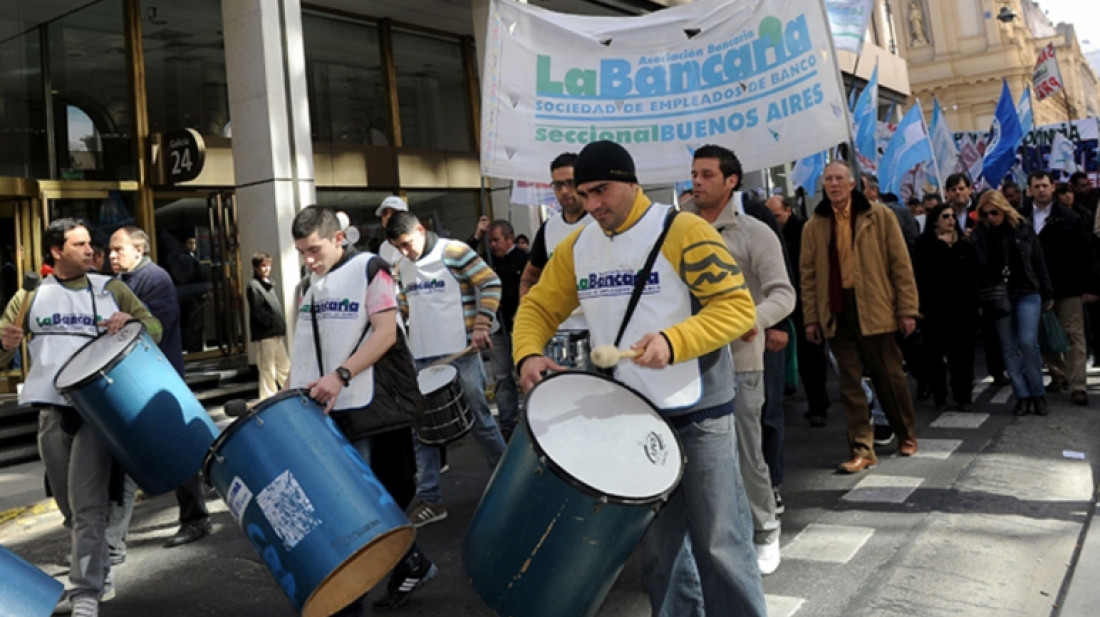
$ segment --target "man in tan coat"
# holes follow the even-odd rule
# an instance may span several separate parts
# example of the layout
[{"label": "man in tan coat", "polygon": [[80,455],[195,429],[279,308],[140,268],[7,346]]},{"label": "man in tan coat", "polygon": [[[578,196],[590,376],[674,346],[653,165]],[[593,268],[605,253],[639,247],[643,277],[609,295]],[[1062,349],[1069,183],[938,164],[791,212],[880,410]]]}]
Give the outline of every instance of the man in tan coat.
[{"label": "man in tan coat", "polygon": [[859,382],[866,368],[899,443],[899,455],[910,456],[917,451],[914,410],[895,335],[899,331],[904,338],[913,332],[919,312],[917,289],[905,241],[896,217],[884,206],[872,204],[856,188],[851,167],[843,161],[834,161],[824,168],[824,198],[804,227],[800,265],[806,338],[815,343],[827,338],[839,364],[839,385],[847,422],[851,459],[838,466],[842,473],[856,473],[877,464],[866,396]]}]

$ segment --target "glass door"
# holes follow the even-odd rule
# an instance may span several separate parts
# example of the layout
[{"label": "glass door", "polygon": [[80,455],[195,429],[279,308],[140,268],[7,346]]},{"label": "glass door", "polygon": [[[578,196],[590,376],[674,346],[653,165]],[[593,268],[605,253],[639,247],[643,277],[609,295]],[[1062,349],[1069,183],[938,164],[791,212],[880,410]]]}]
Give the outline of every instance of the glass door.
[{"label": "glass door", "polygon": [[221,356],[246,352],[243,330],[243,309],[236,210],[232,192],[162,191],[154,196],[156,259],[172,276],[177,286],[181,311],[181,332],[186,360],[211,359]]},{"label": "glass door", "polygon": [[[41,214],[38,184],[32,181],[20,178],[0,178],[0,307],[5,307],[20,288],[35,284],[37,280],[25,279],[25,274],[36,272],[40,261],[40,244]],[[0,393],[12,393],[23,379],[26,358],[24,353],[18,353],[5,365],[0,368]]]},{"label": "glass door", "polygon": [[207,210],[210,234],[210,261],[212,289],[213,328],[216,333],[217,345],[223,354],[246,352],[244,344],[244,302],[242,291],[237,213],[234,194],[230,192],[218,192],[210,195],[207,200]]}]

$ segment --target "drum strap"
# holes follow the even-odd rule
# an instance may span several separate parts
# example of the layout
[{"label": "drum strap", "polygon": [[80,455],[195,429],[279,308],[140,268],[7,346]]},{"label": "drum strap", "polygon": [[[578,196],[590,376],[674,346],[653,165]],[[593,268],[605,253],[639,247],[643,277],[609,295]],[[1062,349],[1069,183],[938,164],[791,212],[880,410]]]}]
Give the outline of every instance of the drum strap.
[{"label": "drum strap", "polygon": [[[324,368],[322,356],[322,348],[317,317],[317,306],[314,296],[310,303],[310,312],[312,329],[316,358],[318,366],[318,376],[322,377],[326,374]],[[352,354],[358,349],[370,328],[369,323],[360,336],[358,341],[353,349]]]},{"label": "drum strap", "polygon": [[671,207],[665,219],[664,225],[651,250],[642,269],[638,272],[633,290],[616,337],[614,343],[615,347],[619,346],[628,324],[636,308],[657,257],[673,221],[679,211]]}]

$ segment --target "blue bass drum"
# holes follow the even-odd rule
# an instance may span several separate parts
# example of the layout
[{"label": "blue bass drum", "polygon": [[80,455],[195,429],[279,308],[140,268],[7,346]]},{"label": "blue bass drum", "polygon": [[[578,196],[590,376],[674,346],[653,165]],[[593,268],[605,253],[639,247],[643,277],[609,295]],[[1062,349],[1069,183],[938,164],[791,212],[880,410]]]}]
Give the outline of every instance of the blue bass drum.
[{"label": "blue bass drum", "polygon": [[0,545],[0,616],[45,617],[51,615],[64,589],[63,584]]},{"label": "blue bass drum", "polygon": [[407,518],[351,444],[304,390],[291,390],[264,400],[246,415],[234,421],[214,443],[204,463],[204,473],[292,603],[304,617],[323,617],[333,614],[367,592],[396,565],[412,545],[415,533]]},{"label": "blue bass drum", "polygon": [[83,346],[62,367],[55,378],[55,386],[93,428],[113,456],[145,492],[154,495],[173,490],[199,472],[205,455],[219,431],[208,414],[139,321],[131,321],[114,334],[104,333]]},{"label": "blue bass drum", "polygon": [[530,617],[593,616],[659,508],[679,483],[684,463],[682,449],[674,430],[643,396],[617,382],[591,373],[565,372],[544,379],[529,394],[525,421],[514,435],[483,496],[463,541],[463,562],[476,592],[497,614]]}]

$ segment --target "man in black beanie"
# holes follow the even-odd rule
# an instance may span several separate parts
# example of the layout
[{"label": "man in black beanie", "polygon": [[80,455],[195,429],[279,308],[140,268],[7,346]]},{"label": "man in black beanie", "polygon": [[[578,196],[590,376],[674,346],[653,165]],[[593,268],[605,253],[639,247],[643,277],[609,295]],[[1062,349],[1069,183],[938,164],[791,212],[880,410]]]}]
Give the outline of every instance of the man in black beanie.
[{"label": "man in black beanie", "polygon": [[[754,303],[740,271],[720,235],[703,219],[651,201],[638,186],[633,159],[621,145],[606,141],[589,144],[578,155],[573,171],[578,196],[598,225],[588,225],[568,236],[546,265],[537,284],[527,293],[516,315],[513,338],[514,357],[525,391],[539,382],[544,371],[565,369],[543,355],[544,346],[562,321],[581,305],[586,316],[592,345],[628,346],[641,354],[615,367],[615,378],[648,398],[678,433],[688,461],[678,487],[642,540],[644,577],[654,615],[729,614],[764,617],[766,609],[759,569],[744,566],[755,562],[752,521],[738,466],[733,413],[732,362],[728,343],[748,333],[756,323]],[[635,311],[628,307],[637,281],[645,281]],[[650,272],[637,272],[652,252],[656,256]]]}]

